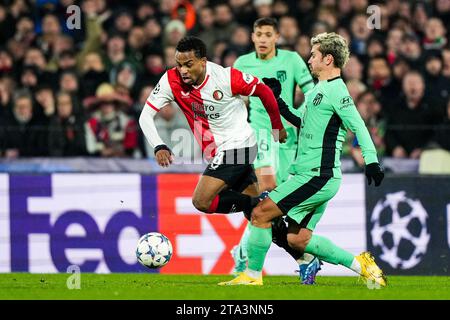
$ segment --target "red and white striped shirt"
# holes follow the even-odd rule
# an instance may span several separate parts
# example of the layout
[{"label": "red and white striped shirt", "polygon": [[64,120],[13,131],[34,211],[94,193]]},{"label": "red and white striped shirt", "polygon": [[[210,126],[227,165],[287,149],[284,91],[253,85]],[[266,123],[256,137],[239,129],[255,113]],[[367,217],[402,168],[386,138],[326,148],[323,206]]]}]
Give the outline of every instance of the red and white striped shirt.
[{"label": "red and white striped shirt", "polygon": [[226,150],[255,146],[256,140],[254,133],[247,120],[247,110],[245,104],[240,95],[248,96],[253,94],[260,81],[255,77],[233,68],[226,68],[208,61],[206,65],[206,75],[203,83],[198,86],[193,86],[185,84],[176,68],[172,68],[165,73],[147,99],[146,105],[158,111],[168,103],[175,102],[183,112],[193,132],[194,136],[199,143],[206,158],[211,158],[218,152]]}]

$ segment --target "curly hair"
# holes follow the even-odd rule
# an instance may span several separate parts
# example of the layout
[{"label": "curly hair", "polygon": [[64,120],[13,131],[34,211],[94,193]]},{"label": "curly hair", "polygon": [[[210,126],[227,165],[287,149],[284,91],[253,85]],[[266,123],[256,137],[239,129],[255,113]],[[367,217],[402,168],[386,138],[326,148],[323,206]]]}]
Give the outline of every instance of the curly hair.
[{"label": "curly hair", "polygon": [[191,36],[186,36],[179,41],[175,49],[179,52],[183,52],[194,51],[195,56],[198,58],[202,58],[206,57],[207,52],[205,43],[199,38]]},{"label": "curly hair", "polygon": [[329,33],[324,32],[317,35],[311,39],[311,46],[318,44],[319,46],[318,50],[322,53],[323,56],[329,54],[333,56],[334,60],[334,65],[341,69],[345,66],[349,59],[349,50],[347,42],[344,37],[340,35],[333,32]]}]

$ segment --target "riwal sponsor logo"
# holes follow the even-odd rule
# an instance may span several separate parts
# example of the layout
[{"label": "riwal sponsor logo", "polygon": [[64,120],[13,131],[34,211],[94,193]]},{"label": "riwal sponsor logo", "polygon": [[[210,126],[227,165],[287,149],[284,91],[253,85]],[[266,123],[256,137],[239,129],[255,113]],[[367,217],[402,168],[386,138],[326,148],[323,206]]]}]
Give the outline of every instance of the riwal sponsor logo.
[{"label": "riwal sponsor logo", "polygon": [[152,190],[149,178],[134,174],[55,174],[26,176],[22,175],[11,175],[7,181],[0,179],[1,191],[0,197],[4,198],[4,187],[9,188],[9,208],[0,207],[1,215],[9,218],[1,220],[0,230],[5,230],[5,225],[9,225],[10,232],[9,236],[10,256],[0,258],[9,260],[10,271],[37,272],[65,272],[68,266],[75,264],[84,272],[134,272],[142,270],[134,255],[135,247],[140,235],[156,228],[156,218],[152,219],[156,214],[151,208],[150,203],[154,202],[155,196],[150,193],[143,195],[143,190]]}]

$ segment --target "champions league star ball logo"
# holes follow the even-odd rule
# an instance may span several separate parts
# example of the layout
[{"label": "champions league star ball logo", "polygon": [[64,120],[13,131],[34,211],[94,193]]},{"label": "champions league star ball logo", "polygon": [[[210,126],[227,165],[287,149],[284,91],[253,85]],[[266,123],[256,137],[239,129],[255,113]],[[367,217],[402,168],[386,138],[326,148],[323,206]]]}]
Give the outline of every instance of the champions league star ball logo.
[{"label": "champions league star ball logo", "polygon": [[222,91],[218,90],[216,90],[213,92],[213,96],[215,100],[219,101],[223,98],[223,94]]},{"label": "champions league star ball logo", "polygon": [[370,219],[372,226],[371,234],[372,244],[379,252],[379,258],[389,264],[392,268],[399,269],[410,269],[420,263],[427,250],[430,237],[427,226],[427,221],[428,215],[426,211],[419,200],[414,200],[407,197],[404,191],[387,194],[385,198],[379,201],[374,208]]}]

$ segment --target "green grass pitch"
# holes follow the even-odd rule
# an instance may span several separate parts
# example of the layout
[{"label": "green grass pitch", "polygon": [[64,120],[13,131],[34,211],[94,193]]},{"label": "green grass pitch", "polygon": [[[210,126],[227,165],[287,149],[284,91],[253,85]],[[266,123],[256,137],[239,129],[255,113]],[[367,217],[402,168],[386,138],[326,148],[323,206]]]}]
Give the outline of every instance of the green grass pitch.
[{"label": "green grass pitch", "polygon": [[319,276],[315,286],[301,286],[296,276],[265,276],[263,287],[241,286],[219,287],[218,282],[228,280],[232,276],[199,275],[122,274],[81,274],[79,290],[69,290],[66,284],[69,274],[43,274],[11,273],[9,274],[0,274],[0,299],[49,299],[53,300],[78,299],[88,300],[97,299],[115,299],[126,300],[130,299],[167,300],[313,300],[319,299],[346,300],[395,300],[399,299],[406,300],[424,299],[441,300],[450,300],[450,277],[439,276],[394,276],[388,277],[388,287],[380,289],[370,289],[355,277],[341,277]]}]

